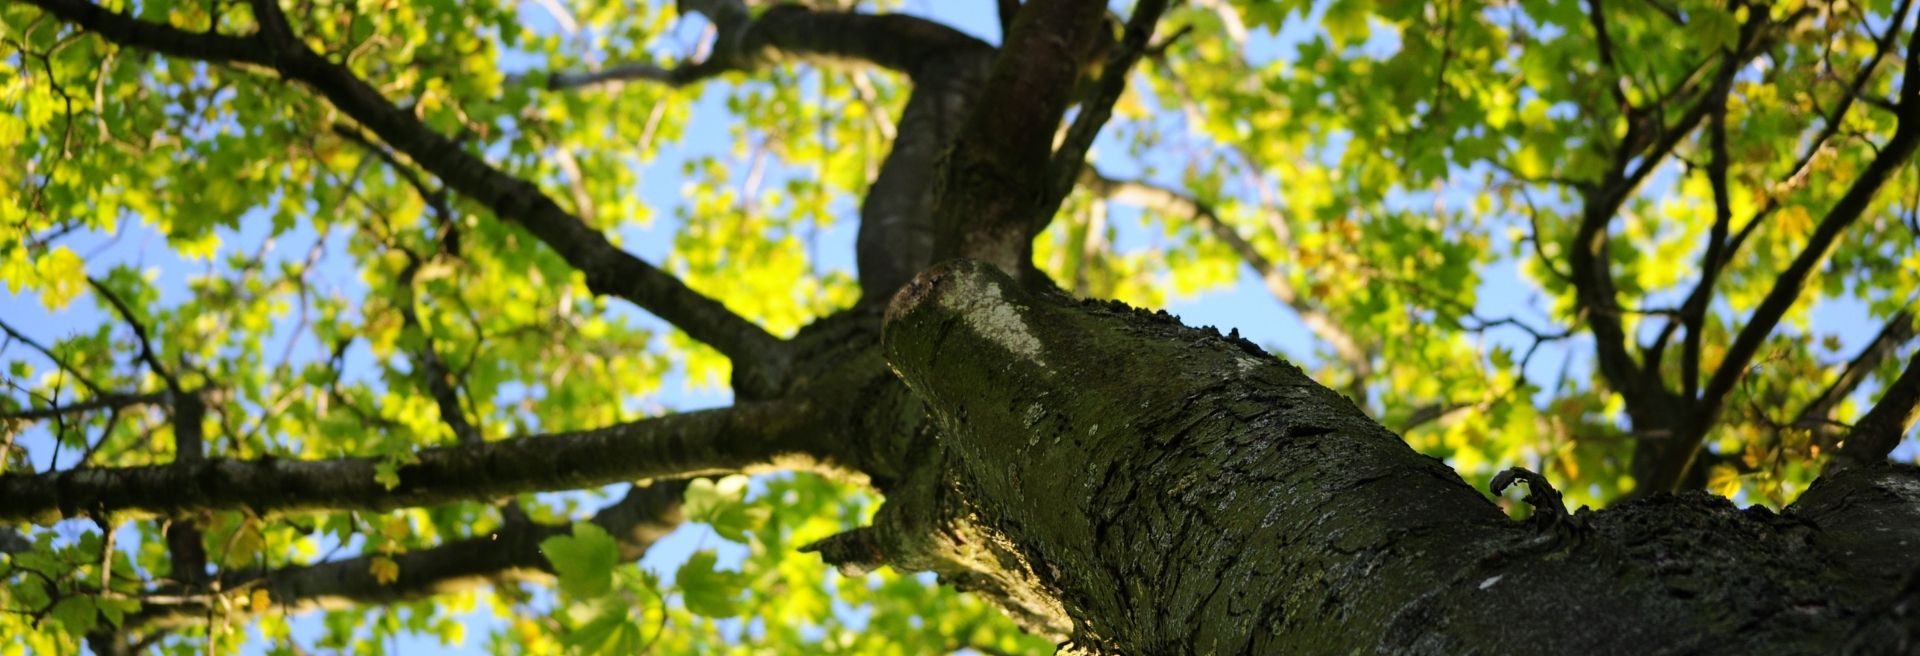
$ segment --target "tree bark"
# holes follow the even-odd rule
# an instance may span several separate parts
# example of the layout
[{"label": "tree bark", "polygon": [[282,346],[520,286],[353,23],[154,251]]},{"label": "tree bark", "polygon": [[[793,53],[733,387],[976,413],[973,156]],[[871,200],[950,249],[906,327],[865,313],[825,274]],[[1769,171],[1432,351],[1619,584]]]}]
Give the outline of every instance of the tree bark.
[{"label": "tree bark", "polygon": [[1087,653],[1821,653],[1844,643],[1854,625],[1910,635],[1916,626],[1907,606],[1886,603],[1905,576],[1920,512],[1920,476],[1911,468],[1882,466],[1825,480],[1783,516],[1700,493],[1654,496],[1599,512],[1568,514],[1550,489],[1530,489],[1537,506],[1531,520],[1512,521],[1439,461],[1419,454],[1337,394],[1232,334],[1186,327],[1165,314],[1028,292],[988,264],[958,260],[920,275],[892,301],[883,340],[889,362],[931,410],[954,470],[953,492],[971,512],[956,522],[963,532],[1010,545],[998,573],[1064,613],[1072,648]]}]

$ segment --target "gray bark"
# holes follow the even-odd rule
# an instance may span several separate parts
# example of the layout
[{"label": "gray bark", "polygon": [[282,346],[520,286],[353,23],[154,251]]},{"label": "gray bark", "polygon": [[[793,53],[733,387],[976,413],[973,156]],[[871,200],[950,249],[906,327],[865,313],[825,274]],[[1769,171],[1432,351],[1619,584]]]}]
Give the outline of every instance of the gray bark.
[{"label": "gray bark", "polygon": [[1783,515],[1699,493],[1654,496],[1598,512],[1567,513],[1550,489],[1530,490],[1539,506],[1528,521],[1513,521],[1438,461],[1418,454],[1338,395],[1235,336],[1186,327],[1166,315],[1021,291],[1010,278],[983,264],[957,261],[919,276],[891,306],[884,340],[889,361],[931,410],[955,470],[952,491],[969,510],[959,531],[1010,545],[997,573],[1064,613],[1072,648],[1091,653],[1827,653],[1864,630],[1875,635],[1849,647],[1867,653],[1901,649],[1916,631],[1912,586],[1904,587],[1920,532],[1920,471],[1879,464],[1825,478]]}]

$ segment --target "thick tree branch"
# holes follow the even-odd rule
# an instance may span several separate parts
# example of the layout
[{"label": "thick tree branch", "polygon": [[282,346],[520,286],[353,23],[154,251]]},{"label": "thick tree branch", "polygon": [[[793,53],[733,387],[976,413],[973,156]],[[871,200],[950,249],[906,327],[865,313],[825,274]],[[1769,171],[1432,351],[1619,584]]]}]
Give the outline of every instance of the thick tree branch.
[{"label": "thick tree branch", "polygon": [[1167,8],[1166,0],[1143,0],[1136,4],[1120,42],[1107,56],[1098,81],[1090,96],[1081,101],[1079,111],[1060,146],[1054,153],[1049,165],[1052,181],[1048,196],[1036,213],[1033,230],[1036,234],[1044,229],[1081,176],[1087,154],[1099,132],[1111,116],[1112,108],[1124,91],[1134,65],[1145,52],[1160,17]]},{"label": "thick tree branch", "polygon": [[[1614,155],[1612,166],[1598,185],[1580,187],[1585,197],[1580,221],[1569,256],[1569,274],[1585,318],[1596,341],[1596,357],[1601,374],[1628,402],[1629,410],[1641,410],[1658,405],[1667,394],[1661,388],[1657,377],[1643,372],[1657,372],[1658,367],[1637,365],[1629,349],[1610,261],[1610,237],[1606,228],[1631,194],[1684,137],[1706,117],[1712,103],[1700,102],[1691,107],[1675,125],[1659,127],[1659,137],[1649,136],[1645,120],[1659,120],[1658,116],[1630,123],[1625,137]],[[1730,83],[1733,75],[1751,54],[1724,53],[1720,81]],[[1741,53],[1754,53],[1758,48],[1746,48]]]},{"label": "thick tree branch", "polygon": [[[147,327],[136,316],[129,305],[103,283],[89,277],[88,282],[131,328],[139,345],[139,357],[153,373],[164,381],[173,398],[170,408],[170,425],[174,447],[174,461],[176,465],[191,466],[204,460],[206,455],[204,423],[207,406],[204,398],[184,393],[180,381],[161,364]],[[181,517],[160,524],[170,556],[171,576],[184,586],[198,586],[207,576],[207,552],[198,523],[193,517]]]},{"label": "thick tree branch", "polygon": [[1614,54],[1615,47],[1610,36],[1603,6],[1601,0],[1588,0],[1588,17],[1595,34],[1596,51],[1602,68],[1609,77],[1607,81],[1610,93],[1624,115],[1633,116],[1638,110],[1627,97],[1621,85],[1622,75],[1618,68]]},{"label": "thick tree branch", "polygon": [[[1420,456],[1338,394],[1310,382],[1298,368],[1264,353],[1236,335],[1186,328],[1169,318],[1115,304],[1076,303],[1055,292],[1027,293],[991,265],[963,260],[943,263],[918,276],[889,306],[883,342],[888,362],[935,416],[954,474],[970,499],[995,513],[973,513],[956,523],[1020,547],[998,563],[1003,571],[1031,563],[1033,572],[1007,576],[1018,600],[1023,582],[1072,620],[1073,642],[1085,653],[1176,653],[1195,644],[1196,626],[1242,618],[1254,629],[1210,644],[1223,653],[1292,653],[1305,647],[1285,644],[1276,623],[1326,621],[1357,627],[1352,609],[1374,607],[1365,601],[1337,610],[1298,610],[1277,599],[1358,557],[1377,576],[1409,562],[1365,553],[1368,548],[1427,549],[1379,538],[1347,539],[1356,533],[1419,535],[1446,569],[1469,560],[1452,530],[1504,530],[1505,518],[1437,461]],[[881,556],[892,557],[884,509],[876,525]],[[1203,564],[1204,578],[1188,578],[1163,563]],[[1378,637],[1384,620],[1368,620],[1366,633]],[[1448,575],[1422,573],[1405,580],[1439,581]],[[1296,629],[1318,640],[1333,633]],[[1248,549],[1259,544],[1286,544],[1284,549]],[[1420,651],[1409,647],[1380,647],[1385,652]],[[1341,645],[1332,651],[1375,650]]]},{"label": "thick tree branch", "polygon": [[443,181],[448,187],[489,207],[501,218],[521,225],[581,272],[594,292],[626,299],[651,312],[735,360],[736,371],[749,370],[761,376],[777,377],[785,362],[779,341],[763,329],[655,267],[614,246],[603,234],[567,212],[531,182],[506,174],[399,108],[350,71],[315,52],[289,32],[277,6],[270,2],[253,3],[263,31],[254,37],[239,37],[193,32],[141,21],[83,0],[34,0],[32,4],[117,44],[216,63],[249,64],[273,69],[286,79],[301,82],[330,100],[334,106]]},{"label": "thick tree branch", "polygon": [[640,80],[680,87],[729,72],[752,70],[783,62],[804,62],[818,65],[871,64],[916,76],[922,71],[949,58],[957,50],[991,51],[990,45],[944,25],[908,15],[818,11],[796,4],[775,5],[757,17],[750,17],[743,4],[732,0],[709,0],[702,2],[683,2],[682,11],[706,15],[717,29],[716,48],[703,60],[669,68],[646,62],[620,64],[596,71],[554,73],[547,82],[550,89],[576,89],[610,82]]},{"label": "thick tree branch", "polygon": [[1838,456],[1858,463],[1883,461],[1897,446],[1920,415],[1920,354],[1916,354],[1909,362],[1903,373],[1884,390],[1880,399],[1855,425],[1838,452]]},{"label": "thick tree branch", "polygon": [[1031,261],[1031,229],[1053,183],[1047,175],[1054,137],[1081,73],[1084,55],[1104,25],[1105,3],[1088,0],[1033,0],[1022,8],[967,122],[948,157],[935,222],[934,260],[965,256],[988,261],[1026,283],[1040,278]]},{"label": "thick tree branch", "polygon": [[993,60],[994,48],[983,41],[932,21],[901,15],[870,15],[847,12],[816,12],[797,5],[781,5],[751,19],[743,4],[730,0],[683,3],[683,11],[706,14],[717,28],[717,48],[705,60],[671,69],[649,64],[627,64],[597,73],[558,74],[549,81],[552,88],[571,88],[610,80],[643,79],[679,86],[731,71],[751,70],[782,61],[803,61],[823,66],[859,62],[905,72],[914,86],[886,156],[862,202],[855,251],[864,303],[884,302],[905,281],[933,261],[933,187],[939,162],[965,119]]},{"label": "thick tree branch", "polygon": [[[1614,147],[1610,165],[1597,183],[1580,187],[1583,197],[1582,215],[1569,252],[1569,273],[1581,313],[1595,339],[1597,368],[1610,387],[1625,399],[1627,413],[1638,430],[1673,434],[1690,411],[1691,399],[1666,388],[1655,352],[1642,362],[1634,361],[1613,276],[1608,225],[1634,192],[1710,114],[1720,107],[1739,70],[1751,59],[1767,51],[1778,28],[1798,22],[1805,12],[1788,16],[1776,24],[1765,12],[1754,12],[1741,26],[1735,47],[1702,59],[1695,72],[1678,81],[1650,104],[1629,114],[1625,133]],[[1648,439],[1635,445],[1634,472],[1644,493],[1677,485],[1691,467],[1694,452],[1685,439]],[[1664,108],[1688,98],[1697,98],[1675,122],[1666,121]]]},{"label": "thick tree branch", "polygon": [[996,0],[996,14],[1003,41],[1011,31],[1012,25],[1022,5],[1021,0]]},{"label": "thick tree branch", "polygon": [[723,61],[711,60],[672,68],[666,68],[650,63],[626,63],[592,71],[556,72],[548,78],[546,86],[549,90],[571,90],[629,81],[643,81],[657,83],[677,88],[721,74],[731,69]]},{"label": "thick tree branch", "polygon": [[[1818,528],[1811,536],[1814,543],[1835,556],[1820,565],[1829,573],[1842,576],[1845,586],[1869,599],[1882,599],[1897,586],[1903,576],[1914,570],[1914,544],[1920,543],[1920,487],[1919,468],[1880,461],[1852,466],[1831,466],[1841,461],[1837,458],[1783,514]],[[1872,648],[1845,653],[1875,653]]]},{"label": "thick tree branch", "polygon": [[[1630,114],[1625,134],[1614,151],[1611,165],[1598,184],[1578,186],[1584,197],[1582,216],[1569,254],[1570,278],[1585,317],[1596,340],[1598,367],[1610,384],[1627,399],[1630,413],[1644,414],[1672,406],[1672,394],[1661,386],[1657,361],[1637,367],[1629,349],[1608,254],[1611,242],[1606,227],[1631,195],[1687,136],[1717,107],[1736,74],[1748,61],[1767,51],[1777,28],[1800,21],[1805,10],[1774,23],[1764,12],[1755,12],[1741,28],[1737,48],[1703,59],[1697,70],[1660,95],[1648,109]],[[1667,125],[1660,107],[1700,93],[1698,75],[1717,59],[1721,63],[1702,101],[1691,104],[1678,120]]]},{"label": "thick tree branch", "polygon": [[101,410],[114,410],[133,407],[170,403],[172,393],[164,390],[144,393],[111,393],[76,402],[41,408],[30,408],[17,411],[0,413],[0,421],[15,420],[36,421],[60,416],[86,413]]},{"label": "thick tree branch", "polygon": [[[186,586],[198,586],[207,576],[207,553],[199,523],[195,517],[181,516],[162,522],[162,529],[169,551],[172,578]],[[204,419],[207,408],[203,400],[197,396],[181,395],[172,408],[172,428],[176,449],[173,466],[191,468],[205,462],[204,433]],[[0,485],[0,495],[8,496]]]},{"label": "thick tree branch", "polygon": [[[1711,226],[1702,264],[1702,277],[1682,306],[1679,322],[1686,327],[1681,362],[1682,397],[1689,400],[1696,398],[1699,384],[1700,359],[1705,318],[1713,287],[1721,268],[1732,217],[1729,176],[1730,156],[1728,152],[1726,118],[1727,93],[1723,88],[1716,98],[1709,119],[1710,158],[1706,171],[1714,202],[1714,221]],[[1658,363],[1648,362],[1649,368],[1657,368]]]},{"label": "thick tree branch", "polygon": [[[885,157],[860,206],[860,222],[854,249],[864,303],[883,303],[913,275],[932,263],[934,242],[934,188],[941,161],[964,124],[992,64],[994,49],[981,41],[940,26],[913,24],[913,28],[887,34],[889,38],[945,43],[942,48],[929,51],[909,73],[913,87]],[[901,23],[875,24],[877,28]]]},{"label": "thick tree branch", "polygon": [[[827,468],[834,461],[808,402],[767,402],[670,415],[602,428],[424,450],[397,458],[353,457],[328,460],[220,459],[136,467],[76,469],[44,474],[0,474],[0,521],[40,520],[130,512],[171,515],[193,511],[246,509],[258,513],[329,509],[383,510],[541,491],[576,489],[627,481],[773,468]],[[385,468],[392,470],[391,486],[382,482]]]},{"label": "thick tree branch", "polygon": [[[392,603],[452,592],[491,582],[542,579],[553,572],[551,564],[540,550],[540,543],[549,537],[571,534],[570,526],[521,522],[506,524],[487,534],[448,542],[430,548],[389,556],[399,566],[397,579],[383,584],[372,572],[373,555],[270,570],[225,571],[218,578],[220,591],[266,590],[277,611],[298,612]],[[633,486],[622,500],[599,511],[591,520],[617,539],[622,560],[634,560],[681,522],[680,501],[687,482],[676,480]],[[170,585],[152,590],[140,613],[125,620],[122,630],[136,630],[204,623],[210,616],[209,598]]]}]

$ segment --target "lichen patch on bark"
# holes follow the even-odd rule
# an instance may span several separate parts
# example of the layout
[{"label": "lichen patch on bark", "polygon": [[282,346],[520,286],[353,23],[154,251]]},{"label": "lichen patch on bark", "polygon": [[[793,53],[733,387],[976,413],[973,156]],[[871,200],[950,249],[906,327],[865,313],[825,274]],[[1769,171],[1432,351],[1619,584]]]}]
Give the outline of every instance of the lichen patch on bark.
[{"label": "lichen patch on bark", "polygon": [[1020,308],[1002,297],[1001,288],[973,271],[951,276],[952,286],[940,295],[939,301],[943,307],[962,319],[972,330],[1015,355],[1046,367],[1042,355],[1043,347],[1019,312]]}]

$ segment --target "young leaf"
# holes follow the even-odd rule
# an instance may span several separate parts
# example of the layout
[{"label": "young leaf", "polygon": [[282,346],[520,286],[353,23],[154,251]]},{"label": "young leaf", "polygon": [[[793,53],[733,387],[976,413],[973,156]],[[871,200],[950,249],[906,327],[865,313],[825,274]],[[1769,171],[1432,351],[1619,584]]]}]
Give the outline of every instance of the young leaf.
[{"label": "young leaf", "polygon": [[617,545],[608,533],[596,524],[579,521],[573,525],[573,536],[553,536],[541,542],[541,550],[559,576],[561,591],[576,598],[591,598],[606,594],[611,589],[613,570],[619,559]]},{"label": "young leaf", "polygon": [[93,598],[89,596],[74,595],[63,598],[49,611],[52,617],[59,620],[68,633],[75,635],[82,635],[92,631],[96,624],[98,616]]},{"label": "young leaf", "polygon": [[702,616],[717,618],[732,617],[740,612],[738,598],[744,587],[745,577],[738,572],[716,570],[717,556],[712,550],[702,550],[694,554],[679,569],[676,576],[676,584],[681,588],[684,603],[689,611]]}]

